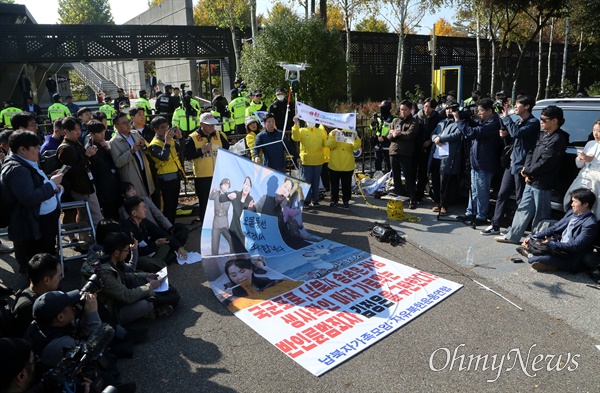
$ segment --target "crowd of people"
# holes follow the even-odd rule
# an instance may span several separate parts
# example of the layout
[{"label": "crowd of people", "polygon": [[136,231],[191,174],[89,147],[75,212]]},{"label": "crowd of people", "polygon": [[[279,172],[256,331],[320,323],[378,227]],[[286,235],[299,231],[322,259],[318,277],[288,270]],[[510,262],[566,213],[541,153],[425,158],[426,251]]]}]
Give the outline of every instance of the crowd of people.
[{"label": "crowd of people", "polygon": [[[216,238],[211,239],[213,253],[218,250],[221,232],[233,251],[245,252],[244,242],[234,223],[220,222],[231,206],[235,217],[255,205],[249,193],[253,183],[247,177],[241,191],[229,191],[229,178],[222,179],[219,187],[211,190],[217,149],[228,149],[233,135],[242,136],[249,159],[285,173],[291,160],[310,187],[303,201],[305,209],[319,208],[321,184],[330,194],[330,208],[350,207],[355,160],[353,152],[363,145],[356,131],[332,129],[296,118],[283,89],[276,89],[276,100],[268,108],[259,89],[246,96],[238,80],[229,101],[213,88],[212,110],[203,111],[191,92],[167,85],[152,109],[143,90],[133,108],[121,88],[114,102],[109,96],[97,111],[75,105],[69,95],[66,106],[57,92],[48,111],[54,131],[40,139],[35,104],[28,101],[23,109],[13,110],[9,99],[0,115],[6,129],[0,133],[1,162],[0,185],[2,206],[12,246],[0,245],[0,252],[14,252],[19,272],[29,278],[29,286],[18,292],[1,336],[0,349],[16,362],[3,369],[0,389],[26,389],[34,377],[31,359],[41,359],[36,367],[50,371],[63,360],[63,347],[74,348],[99,329],[108,326],[114,337],[109,341],[105,365],[94,368],[95,375],[117,384],[115,358],[133,356],[133,345],[143,340],[148,330],[132,327],[133,321],[168,317],[180,301],[176,288],[164,285],[164,268],[186,255],[187,227],[176,222],[180,188],[187,179],[183,163],[191,161],[195,191],[199,202],[197,222],[202,223],[209,199],[214,199]],[[565,119],[559,106],[544,107],[538,120],[532,114],[534,99],[520,94],[512,107],[506,102],[482,98],[477,90],[461,108],[452,92],[441,105],[435,98],[400,102],[395,116],[391,101],[382,101],[371,125],[376,170],[392,171],[393,193],[408,197],[408,209],[417,209],[429,190],[433,211],[446,216],[457,190],[459,174],[470,172],[468,207],[458,219],[483,228],[481,235],[496,235],[495,241],[520,245],[517,249],[537,271],[592,271],[599,276],[600,258],[592,251],[598,234],[596,196],[600,186],[600,120],[593,125],[593,139],[579,152],[575,162],[581,171],[564,200],[569,210],[563,219],[522,239],[530,223],[534,229],[551,217],[550,192],[559,180],[556,174],[570,137],[561,128]],[[61,241],[88,255],[81,269],[83,289],[69,292],[59,291],[62,266],[56,250],[60,222],[75,225],[87,220],[84,210],[61,212],[61,202],[86,201],[96,233],[70,231]],[[507,214],[507,202],[514,192],[518,206],[510,227],[501,233],[501,221]],[[503,177],[493,213],[488,210],[492,177],[500,171]],[[121,384],[121,391],[135,391],[134,384]],[[81,380],[84,390],[92,381]]]}]

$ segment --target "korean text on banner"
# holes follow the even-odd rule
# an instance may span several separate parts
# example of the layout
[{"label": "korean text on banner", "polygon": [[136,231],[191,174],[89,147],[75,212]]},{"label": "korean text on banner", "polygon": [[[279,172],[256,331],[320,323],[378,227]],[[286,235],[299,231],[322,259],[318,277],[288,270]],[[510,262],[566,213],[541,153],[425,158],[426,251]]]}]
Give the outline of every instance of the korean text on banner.
[{"label": "korean text on banner", "polygon": [[328,127],[332,127],[340,129],[351,130],[356,130],[356,113],[331,113],[322,111],[311,107],[298,101],[297,106],[297,114],[298,118],[307,122],[318,123]]}]

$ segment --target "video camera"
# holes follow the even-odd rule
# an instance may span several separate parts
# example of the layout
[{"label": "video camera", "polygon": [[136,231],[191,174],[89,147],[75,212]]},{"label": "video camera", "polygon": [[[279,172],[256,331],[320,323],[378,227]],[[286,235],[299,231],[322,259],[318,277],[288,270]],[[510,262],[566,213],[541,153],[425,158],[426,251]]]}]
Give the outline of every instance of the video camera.
[{"label": "video camera", "polygon": [[505,92],[504,91],[500,91],[495,95],[494,110],[494,111],[499,112],[503,111],[504,107],[507,103],[508,102],[508,98]]},{"label": "video camera", "polygon": [[102,378],[98,376],[96,368],[97,360],[105,349],[114,336],[114,330],[109,324],[102,324],[95,332],[91,334],[87,341],[67,350],[57,366],[47,371],[42,378],[42,382],[44,386],[44,392],[54,393],[71,392],[75,391],[75,385],[84,383],[84,378],[91,380],[90,391],[100,393],[107,387]]},{"label": "video camera", "polygon": [[459,119],[463,120],[467,120],[472,118],[473,114],[470,108],[468,107],[461,107],[457,104],[455,104],[451,106],[452,112],[457,112],[459,116]]}]

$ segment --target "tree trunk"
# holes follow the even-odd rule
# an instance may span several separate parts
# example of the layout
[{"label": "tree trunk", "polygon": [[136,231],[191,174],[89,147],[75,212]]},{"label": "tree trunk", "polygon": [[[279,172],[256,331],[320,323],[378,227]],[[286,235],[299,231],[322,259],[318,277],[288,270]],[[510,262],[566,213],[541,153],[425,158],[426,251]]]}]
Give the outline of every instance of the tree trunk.
[{"label": "tree trunk", "polygon": [[[536,101],[541,99],[542,91],[542,74],[541,67],[542,69],[543,50],[542,43],[543,29],[540,29],[538,43],[538,86],[536,96]],[[541,20],[541,15],[540,17],[540,22]]]},{"label": "tree trunk", "polygon": [[561,78],[561,93],[565,94],[565,87],[567,67],[568,53],[568,44],[570,25],[570,19],[568,15],[565,19],[565,36],[563,54],[563,60]]},{"label": "tree trunk", "polygon": [[250,6],[250,12],[251,26],[252,36],[253,40],[258,34],[258,31],[256,13],[256,0],[250,0],[249,4]]},{"label": "tree trunk", "polygon": [[230,28],[232,39],[233,48],[236,66],[235,64],[236,75],[236,78],[239,77],[239,54],[238,50],[236,33],[235,28],[232,24]]},{"label": "tree trunk", "polygon": [[352,103],[352,98],[351,75],[351,41],[350,22],[348,17],[346,17],[346,50],[347,82],[347,101],[350,106]]},{"label": "tree trunk", "polygon": [[[576,89],[577,93],[579,93],[581,88],[581,67],[582,66],[578,65],[577,74],[577,80]],[[581,55],[582,50],[583,34],[583,30],[581,30],[580,35],[580,39],[578,51],[578,54]]]},{"label": "tree trunk", "polygon": [[315,4],[316,0],[308,0],[306,1],[310,1],[310,14],[311,16],[315,14]]},{"label": "tree trunk", "polygon": [[404,57],[404,46],[405,36],[402,28],[402,33],[398,35],[399,39],[398,46],[397,60],[396,77],[396,82],[395,80],[396,87],[395,91],[396,97],[396,102],[399,103],[402,99],[402,80]]},{"label": "tree trunk", "polygon": [[549,46],[548,52],[547,77],[546,83],[545,98],[549,98],[550,92],[550,86],[552,70],[551,67],[553,39],[554,27],[555,20],[556,19],[552,18],[550,27]]},{"label": "tree trunk", "polygon": [[320,12],[322,20],[325,25],[327,24],[327,0],[320,0]]},{"label": "tree trunk", "polygon": [[491,75],[490,92],[490,96],[492,96],[493,97],[495,93],[494,89],[495,85],[495,80],[496,58],[495,60],[496,54],[496,43],[493,37],[492,36],[491,45]]},{"label": "tree trunk", "polygon": [[476,12],[476,36],[477,58],[477,79],[474,88],[479,90],[481,89],[482,73],[482,63],[481,48],[480,25],[480,13],[478,9]]}]

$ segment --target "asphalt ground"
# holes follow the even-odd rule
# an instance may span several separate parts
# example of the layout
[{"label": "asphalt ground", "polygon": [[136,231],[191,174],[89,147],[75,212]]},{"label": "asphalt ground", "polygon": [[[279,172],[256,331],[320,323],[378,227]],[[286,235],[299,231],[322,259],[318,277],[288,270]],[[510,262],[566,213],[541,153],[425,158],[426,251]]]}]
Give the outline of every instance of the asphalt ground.
[{"label": "asphalt ground", "polygon": [[[140,322],[150,328],[149,339],[136,347],[134,359],[121,360],[119,364],[124,380],[136,380],[139,392],[508,392],[597,392],[600,381],[599,351],[595,346],[600,343],[600,314],[594,310],[600,299],[600,291],[587,287],[592,281],[582,275],[537,273],[525,263],[515,264],[509,258],[518,256],[511,245],[497,243],[461,223],[436,221],[428,203],[408,213],[420,217],[422,222],[387,221],[407,235],[408,243],[395,247],[378,241],[368,235],[368,229],[375,222],[388,220],[385,211],[368,207],[360,196],[354,196],[350,209],[329,208],[327,198],[323,206],[304,213],[303,218],[306,228],[312,233],[437,275],[464,285],[462,289],[387,337],[320,377],[315,377],[266,341],[222,306],[214,296],[200,264],[169,267],[169,280],[180,292],[182,301],[172,316],[162,320]],[[17,263],[9,256],[3,255],[0,264],[0,278],[6,283],[16,286],[25,280],[12,272]],[[77,285],[80,262],[70,262],[62,286],[68,290]],[[466,269],[464,262],[469,245],[474,246],[476,267]],[[191,250],[199,249],[199,230],[193,230],[187,248]],[[482,288],[472,280],[477,280],[521,307],[522,311],[495,294]],[[369,202],[383,207],[386,202],[369,198]],[[453,207],[451,213],[460,214],[464,209]],[[188,224],[191,217],[180,221]]]}]

